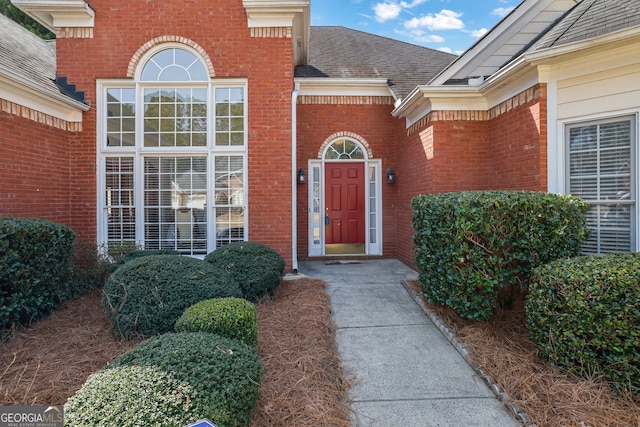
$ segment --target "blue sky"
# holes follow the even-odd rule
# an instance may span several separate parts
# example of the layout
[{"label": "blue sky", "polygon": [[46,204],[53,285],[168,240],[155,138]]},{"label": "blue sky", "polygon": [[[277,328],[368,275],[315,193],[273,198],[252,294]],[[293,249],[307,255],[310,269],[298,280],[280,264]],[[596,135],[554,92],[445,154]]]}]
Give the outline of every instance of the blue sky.
[{"label": "blue sky", "polygon": [[522,0],[311,0],[311,23],[315,26],[342,26],[452,53],[460,54],[511,11]]}]

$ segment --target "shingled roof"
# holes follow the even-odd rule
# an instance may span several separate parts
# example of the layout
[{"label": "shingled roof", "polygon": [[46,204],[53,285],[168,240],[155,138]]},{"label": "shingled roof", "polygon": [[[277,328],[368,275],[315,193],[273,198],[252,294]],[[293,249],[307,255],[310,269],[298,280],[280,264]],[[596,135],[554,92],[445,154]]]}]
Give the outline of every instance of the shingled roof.
[{"label": "shingled roof", "polygon": [[362,78],[385,78],[389,80],[390,87],[397,98],[403,98],[419,85],[425,84],[457,57],[454,55],[388,38],[338,26],[311,27],[308,65],[295,67],[295,77]]},{"label": "shingled roof", "polygon": [[0,56],[2,60],[0,64],[0,73],[13,75],[27,81],[29,85],[45,92],[61,93],[55,83],[56,71],[55,41],[46,41],[25,29],[4,15],[0,14]]},{"label": "shingled roof", "polygon": [[84,93],[75,91],[75,85],[67,84],[66,78],[56,76],[56,61],[55,40],[47,41],[32,33],[0,13],[0,59],[0,74],[10,79],[25,85],[43,94],[56,96],[63,95],[77,101],[84,102]]},{"label": "shingled roof", "polygon": [[556,47],[576,42],[583,41],[640,25],[640,2],[633,0],[582,0],[558,21],[536,42],[529,48],[530,52],[537,51],[547,48]]}]

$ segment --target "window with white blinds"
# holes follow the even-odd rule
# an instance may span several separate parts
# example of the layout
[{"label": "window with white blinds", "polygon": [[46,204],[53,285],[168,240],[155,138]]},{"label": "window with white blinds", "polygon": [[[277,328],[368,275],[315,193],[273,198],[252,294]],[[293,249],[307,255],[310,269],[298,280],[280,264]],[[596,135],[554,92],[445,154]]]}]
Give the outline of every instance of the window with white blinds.
[{"label": "window with white blinds", "polygon": [[100,179],[99,240],[109,251],[121,248],[142,247],[146,249],[174,249],[186,255],[203,256],[221,245],[246,238],[246,89],[246,79],[211,80],[204,62],[193,52],[176,47],[160,48],[143,61],[135,81],[112,80],[99,82],[99,151]]},{"label": "window with white blinds", "polygon": [[583,246],[583,253],[627,252],[636,250],[635,233],[636,204],[635,187],[635,121],[633,117],[627,117],[567,126],[568,156],[568,169],[567,185],[569,193],[581,198],[590,203],[592,208],[587,214],[587,222],[592,234],[590,238]]}]

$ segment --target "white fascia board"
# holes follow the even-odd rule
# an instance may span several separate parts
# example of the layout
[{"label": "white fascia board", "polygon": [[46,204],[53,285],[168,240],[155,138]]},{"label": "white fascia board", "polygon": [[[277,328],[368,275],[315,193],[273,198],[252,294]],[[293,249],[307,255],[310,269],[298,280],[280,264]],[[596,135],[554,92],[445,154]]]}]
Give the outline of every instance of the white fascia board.
[{"label": "white fascia board", "polygon": [[243,5],[247,15],[249,28],[284,27],[293,27],[295,18],[297,14],[303,14],[309,10],[310,4],[310,0],[283,0],[279,1],[271,0],[243,0]]},{"label": "white fascia board", "polygon": [[61,94],[47,94],[35,88],[27,82],[13,76],[7,76],[4,70],[0,70],[0,98],[4,99],[11,102],[68,122],[82,123],[82,113],[91,109],[88,105],[72,99]]},{"label": "white fascia board", "polygon": [[524,54],[524,60],[535,65],[543,63],[548,64],[564,62],[569,58],[576,56],[584,56],[587,50],[592,50],[594,53],[601,52],[605,54],[619,47],[624,47],[634,42],[637,42],[640,37],[640,25],[632,28],[619,31],[591,39],[572,43],[556,47],[549,48],[535,52]]},{"label": "white fascia board", "polygon": [[[515,10],[501,21],[459,57],[433,79],[431,80],[430,84],[437,85],[442,85],[466,68],[473,69],[477,61],[478,65],[490,56],[508,40],[516,35],[521,29],[550,4],[555,0],[524,0]],[[464,76],[467,77],[478,77],[476,76]]]},{"label": "white fascia board", "polygon": [[55,32],[57,28],[74,27],[93,28],[95,13],[85,0],[11,0],[13,4],[50,30]]},{"label": "white fascia board", "polygon": [[300,96],[394,96],[389,87],[387,79],[358,79],[316,78],[296,78],[295,83],[300,83]]},{"label": "white fascia board", "polygon": [[440,110],[455,110],[464,111],[485,110],[488,108],[487,101],[478,86],[439,86],[423,85],[418,87],[391,113],[396,117],[405,117],[409,126],[417,121],[431,111]]}]

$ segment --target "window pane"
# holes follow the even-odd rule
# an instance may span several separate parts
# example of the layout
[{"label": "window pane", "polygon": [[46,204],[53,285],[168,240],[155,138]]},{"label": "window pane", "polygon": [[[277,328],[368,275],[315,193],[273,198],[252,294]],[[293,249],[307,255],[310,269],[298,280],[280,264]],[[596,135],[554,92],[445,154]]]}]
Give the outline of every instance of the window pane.
[{"label": "window pane", "polygon": [[207,69],[200,59],[190,52],[182,49],[175,48],[171,48],[160,51],[150,58],[144,66],[141,78],[144,81],[159,81],[172,82],[195,81],[208,81],[208,76]]},{"label": "window pane", "polygon": [[214,189],[215,197],[216,235],[216,247],[235,241],[245,240],[244,219],[245,204],[244,189],[244,161],[242,156],[217,156],[215,159],[215,185]]},{"label": "window pane", "polygon": [[135,112],[135,90],[132,88],[113,88],[107,90],[107,126],[106,145],[111,147],[124,146],[135,146],[135,122],[134,118]]},{"label": "window pane", "polygon": [[635,246],[633,242],[635,214],[636,206],[631,185],[634,179],[632,164],[632,119],[613,122],[604,122],[582,126],[574,126],[569,129],[569,173],[568,182],[569,192],[590,202],[593,206],[587,215],[587,223],[592,232],[591,238],[583,246],[583,253],[628,252]]},{"label": "window pane", "polygon": [[216,113],[216,145],[220,146],[227,145],[244,145],[244,129],[245,125],[244,110],[244,88],[219,88],[215,90]]},{"label": "window pane", "polygon": [[104,194],[105,200],[105,215],[107,223],[107,245],[109,248],[129,244],[135,244],[135,217],[134,194],[134,164],[133,157],[109,157],[105,159],[105,190]]},{"label": "window pane", "polygon": [[160,158],[146,157],[144,163],[145,185],[144,189],[145,213],[144,223],[145,229],[145,247],[149,249],[172,248],[189,255],[201,255],[206,254],[207,246],[207,221],[206,216],[207,174],[206,157],[164,157]]},{"label": "window pane", "polygon": [[[144,137],[145,147],[173,147],[206,146],[207,119],[207,105],[200,102],[195,103],[195,99],[202,96],[202,89],[180,88],[164,88],[162,89],[145,89],[145,105],[144,114],[145,118]],[[196,132],[200,135],[194,140],[191,136],[191,132]],[[205,134],[204,140],[201,134]]]}]

